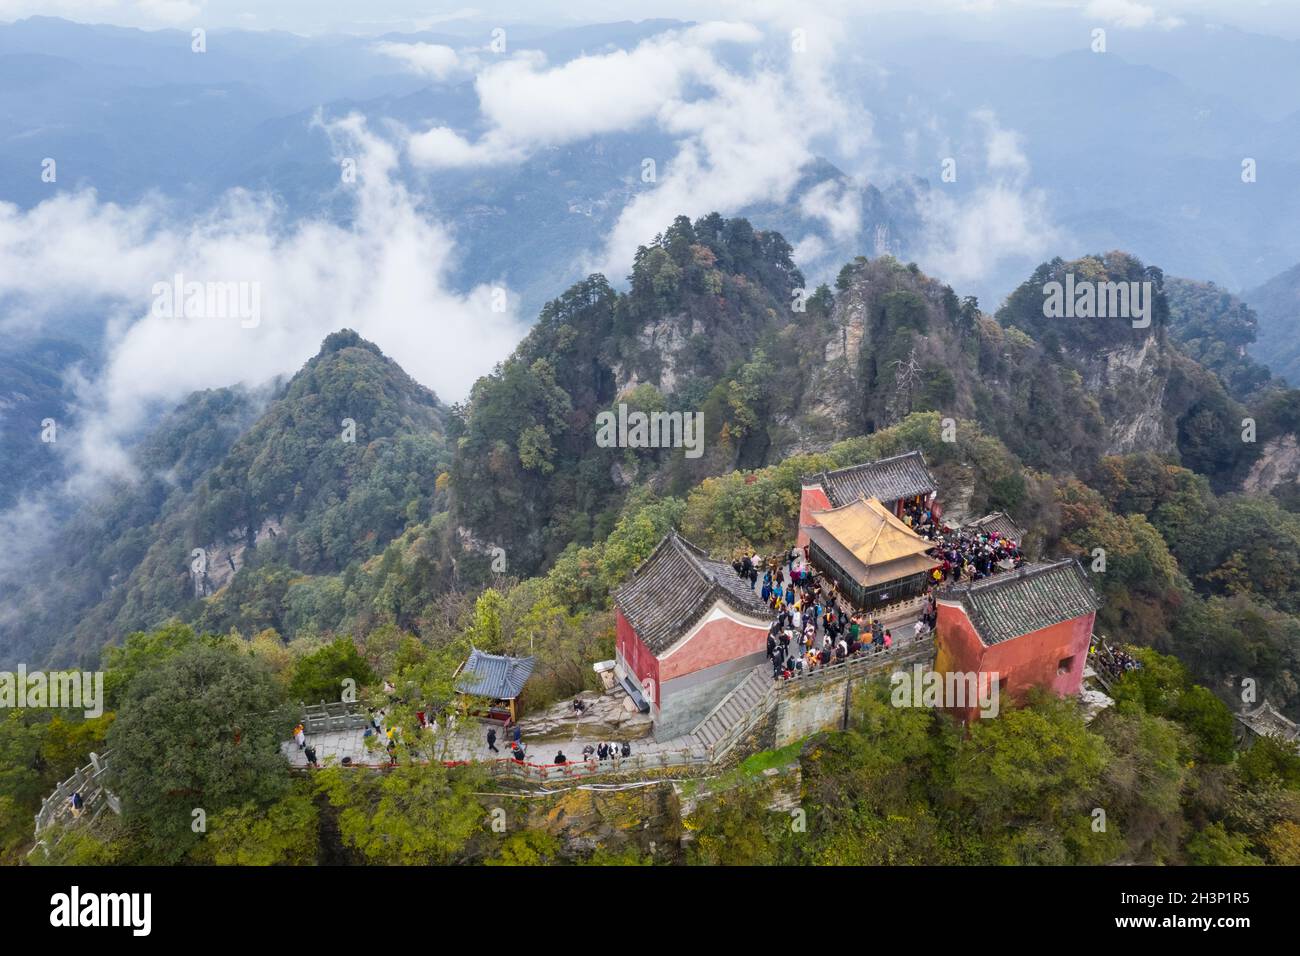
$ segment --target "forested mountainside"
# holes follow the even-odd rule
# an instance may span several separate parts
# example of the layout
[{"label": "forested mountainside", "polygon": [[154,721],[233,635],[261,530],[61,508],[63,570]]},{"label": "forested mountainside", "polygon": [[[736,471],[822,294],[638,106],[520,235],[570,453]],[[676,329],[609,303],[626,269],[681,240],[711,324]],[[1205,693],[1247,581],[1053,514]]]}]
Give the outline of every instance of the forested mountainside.
[{"label": "forested mountainside", "polygon": [[52,418],[61,423],[68,421],[65,413],[68,397],[64,371],[88,359],[85,348],[68,339],[43,337],[34,341],[12,335],[0,345],[0,438],[8,452],[0,460],[0,511],[12,507],[24,492],[60,477],[59,463],[48,444],[31,440],[33,434],[38,434],[45,419]]},{"label": "forested mountainside", "polygon": [[[455,519],[483,542],[509,548],[514,570],[531,573],[572,541],[588,543],[608,534],[626,488],[655,474],[662,487],[680,490],[737,464],[760,465],[768,460],[761,429],[746,426],[750,415],[761,410],[730,379],[765,346],[802,318],[791,310],[792,296],[804,280],[790,258],[790,247],[779,234],[756,232],[746,220],[708,216],[694,224],[681,216],[654,243],[637,251],[628,293],[616,292],[597,274],[545,306],[535,327],[498,371],[476,383],[462,418],[451,480]],[[693,461],[674,454],[598,448],[594,440],[596,415],[618,399],[634,410],[703,411],[706,431],[703,456]],[[785,360],[773,373],[791,368]]]},{"label": "forested mountainside", "polygon": [[[445,411],[435,396],[353,332],[343,331],[327,337],[318,355],[268,400],[235,387],[195,394],[170,415],[134,453],[138,480],[120,482],[81,511],[29,573],[0,625],[0,644],[14,661],[51,656],[58,661],[95,660],[104,644],[175,615],[191,618],[202,612],[202,598],[225,587],[237,570],[269,562],[288,571],[341,571],[352,561],[379,551],[411,521],[435,508],[436,477],[449,463],[444,436]],[[204,569],[196,588],[193,550],[202,548]]]},{"label": "forested mountainside", "polygon": [[1265,388],[1282,389],[1286,385],[1273,376],[1267,364],[1256,359],[1255,351],[1260,331],[1260,323],[1255,311],[1238,296],[1231,294],[1214,283],[1166,276],[1164,287],[1170,310],[1170,332],[1184,351],[1207,369],[1215,373],[1232,396],[1246,402]]},{"label": "forested mountainside", "polygon": [[[729,251],[727,233],[740,227],[711,218],[694,225],[683,219],[638,256],[629,294],[616,293],[595,276],[546,307],[538,326],[498,373],[480,381],[463,416],[465,430],[452,472],[453,518],[482,546],[509,546],[519,574],[539,569],[569,542],[596,541],[610,528],[626,488],[649,478],[658,491],[678,493],[704,475],[761,465],[889,425],[918,410],[977,420],[1033,468],[1092,476],[1102,455],[1154,450],[1204,475],[1219,492],[1241,486],[1289,491],[1300,464],[1277,451],[1296,427],[1295,398],[1280,387],[1265,390],[1258,370],[1235,373],[1218,360],[1209,371],[1170,332],[1170,311],[1160,272],[1123,253],[1044,263],[991,318],[946,285],[888,257],[848,263],[832,288],[809,291],[796,312],[799,276],[788,263],[784,242],[770,241],[768,259],[744,227],[744,259]],[[600,448],[591,440],[595,415],[617,399],[635,410],[703,410],[707,437],[702,458]],[[1081,279],[1152,282],[1154,293],[1150,326],[1136,329],[1124,322],[1044,319],[1042,286],[1072,271]],[[1210,297],[1180,306],[1179,316],[1203,315],[1213,324],[1218,301]],[[1242,419],[1256,419],[1258,441],[1242,441]],[[1207,357],[1230,346],[1197,343]]]},{"label": "forested mountainside", "polygon": [[[1244,679],[1288,714],[1300,715],[1300,508],[1295,451],[1300,394],[1259,375],[1237,351],[1250,333],[1249,315],[1209,286],[1175,280],[1121,252],[1043,263],[992,317],[942,283],[888,257],[849,262],[832,287],[806,291],[782,237],[713,215],[692,223],[682,217],[639,253],[627,293],[594,275],[551,302],[515,353],[451,410],[353,331],[334,332],[298,374],[262,393],[234,387],[192,395],[134,453],[140,480],[118,485],[54,542],[0,626],[19,659],[101,664],[107,671],[107,714],[80,722],[25,715],[0,727],[11,770],[0,776],[0,856],[24,853],[39,798],[92,747],[119,753],[124,817],[62,843],[51,861],[194,862],[1296,862],[1300,759],[1268,741],[1238,754],[1231,733]],[[801,475],[922,449],[953,520],[1005,509],[1026,529],[1030,556],[1079,556],[1102,599],[1096,630],[1145,662],[1116,686],[1117,707],[1088,725],[1074,708],[1044,698],[962,734],[934,714],[890,707],[864,684],[845,732],[814,737],[797,752],[759,754],[717,783],[728,795],[644,793],[636,804],[565,805],[598,839],[536,821],[500,846],[479,833],[478,770],[402,766],[383,776],[324,770],[313,784],[288,782],[277,747],[279,707],[332,694],[346,676],[368,694],[384,679],[419,688],[412,700],[444,700],[468,648],[536,656],[527,706],[535,710],[597,685],[591,663],[613,655],[611,594],[672,527],[714,554],[785,549],[796,533]],[[1150,325],[1044,316],[1043,285],[1066,276],[1151,283]],[[595,417],[622,402],[637,410],[704,411],[704,451],[599,447]],[[197,741],[183,775],[213,813],[208,838],[198,841],[152,764],[176,740]],[[815,809],[810,838],[793,843],[763,821],[791,772],[803,804]],[[195,726],[154,725],[149,701],[176,694],[203,702]],[[252,743],[225,763],[202,749],[236,718]],[[1088,808],[1106,805],[1118,821],[1103,841],[1088,838]],[[626,815],[650,821],[631,839]]]},{"label": "forested mountainside", "polygon": [[[974,422],[958,420],[955,442],[945,442],[937,413],[913,413],[898,424],[777,465],[707,479],[681,498],[634,492],[610,537],[587,548],[569,548],[545,576],[490,587],[471,602],[455,595],[419,596],[422,620],[400,624],[385,596],[410,581],[409,547],[391,547],[346,585],[348,597],[371,598],[385,622],[333,641],[304,635],[286,645],[276,632],[213,634],[178,623],[135,635],[106,655],[108,713],[86,721],[44,720],[32,710],[0,725],[0,751],[11,757],[0,779],[0,860],[18,861],[30,846],[32,808],[88,749],[112,748],[123,814],[68,833],[39,863],[580,863],[584,864],[851,863],[1106,863],[1293,864],[1300,860],[1300,756],[1268,737],[1238,752],[1229,706],[1197,682],[1203,674],[1230,700],[1242,673],[1263,680],[1262,695],[1294,694],[1300,632],[1294,617],[1275,608],[1296,592],[1269,555],[1260,580],[1238,579],[1185,575],[1179,567],[1221,547],[1251,548],[1261,529],[1236,502],[1213,498],[1202,478],[1148,454],[1105,459],[1101,491],[1070,478],[1031,472]],[[295,701],[335,693],[342,678],[355,679],[363,695],[378,694],[382,678],[415,691],[389,718],[411,726],[422,700],[447,701],[454,669],[471,647],[538,655],[529,695],[534,708],[594,684],[590,663],[612,653],[610,593],[673,526],[719,553],[738,542],[789,542],[797,518],[799,475],[915,447],[922,448],[945,484],[965,480],[976,490],[976,508],[1006,506],[1040,529],[1030,548],[1079,553],[1106,547],[1110,566],[1095,578],[1107,604],[1098,628],[1144,663],[1113,686],[1116,705],[1089,722],[1072,702],[1042,696],[964,729],[933,709],[892,706],[884,681],[859,681],[844,729],[750,756],[731,771],[681,784],[649,780],[622,794],[575,787],[529,803],[525,824],[497,835],[483,822],[494,785],[478,762],[450,769],[428,754],[438,738],[420,733],[401,738],[395,767],[380,775],[331,766],[308,777],[286,775],[278,745]],[[807,830],[794,838],[782,810],[797,804],[808,813]],[[188,807],[199,798],[209,813],[206,835],[192,832]],[[246,747],[224,746],[231,724],[239,725]],[[1106,807],[1107,825],[1100,833],[1091,824],[1095,807]],[[1287,535],[1294,556],[1296,529],[1284,523],[1272,531]],[[1165,645],[1186,663],[1141,644]]]},{"label": "forested mountainside", "polygon": [[[1208,288],[1175,280],[1121,252],[1043,263],[992,317],[942,283],[887,256],[848,263],[832,287],[805,290],[783,237],[710,215],[693,223],[683,217],[638,253],[628,292],[595,275],[552,300],[511,357],[476,385],[467,403],[448,410],[371,345],[347,330],[331,335],[313,360],[262,405],[245,391],[225,390],[193,396],[138,452],[142,482],[120,488],[55,543],[2,626],[18,658],[92,662],[102,647],[176,617],[202,631],[306,648],[341,635],[367,646],[397,646],[406,634],[444,646],[471,628],[483,648],[548,633],[536,649],[553,694],[580,688],[609,637],[608,594],[669,526],[713,550],[782,546],[794,534],[800,474],[921,447],[935,470],[953,518],[1007,509],[1027,528],[1038,553],[1109,553],[1101,625],[1113,638],[1153,645],[1183,657],[1195,676],[1226,696],[1243,673],[1259,679],[1279,705],[1298,705],[1300,522],[1295,435],[1300,395],[1229,359],[1249,329],[1248,316]],[[1045,318],[1042,286],[1071,273],[1081,278],[1152,283],[1150,324]],[[632,409],[704,412],[704,450],[603,448],[595,442],[595,416],[622,403]],[[191,572],[195,548],[206,554],[203,575]],[[1254,419],[1255,440],[1243,440],[1243,420]]]},{"label": "forested mountainside", "polygon": [[1300,265],[1296,265],[1258,286],[1243,293],[1242,297],[1259,316],[1259,339],[1252,350],[1254,356],[1291,384],[1300,383]]}]

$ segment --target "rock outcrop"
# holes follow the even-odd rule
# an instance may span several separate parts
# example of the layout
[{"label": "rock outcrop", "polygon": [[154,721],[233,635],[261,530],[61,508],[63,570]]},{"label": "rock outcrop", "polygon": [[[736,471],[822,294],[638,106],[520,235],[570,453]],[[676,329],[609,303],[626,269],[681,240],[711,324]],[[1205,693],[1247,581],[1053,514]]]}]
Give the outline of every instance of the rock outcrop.
[{"label": "rock outcrop", "polygon": [[580,714],[573,709],[572,699],[567,699],[540,713],[523,718],[519,725],[523,735],[529,741],[553,741],[579,739],[594,740],[635,740],[649,736],[652,729],[652,720],[649,714],[641,713],[623,689],[617,687],[603,694],[587,691],[576,696],[585,703],[584,711]]},{"label": "rock outcrop", "polygon": [[1242,491],[1249,494],[1267,494],[1280,485],[1300,481],[1300,447],[1294,434],[1288,433],[1264,443],[1258,459],[1254,462],[1242,484]]}]

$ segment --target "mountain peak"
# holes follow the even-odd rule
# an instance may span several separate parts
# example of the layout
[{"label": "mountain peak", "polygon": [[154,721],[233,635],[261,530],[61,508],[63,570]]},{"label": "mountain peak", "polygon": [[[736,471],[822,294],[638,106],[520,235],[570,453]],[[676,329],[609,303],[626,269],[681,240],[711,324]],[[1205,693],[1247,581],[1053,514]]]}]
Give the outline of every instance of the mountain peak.
[{"label": "mountain peak", "polygon": [[377,345],[365,339],[353,329],[345,328],[329,334],[323,341],[317,356],[322,356],[340,351],[346,348],[354,347],[367,349],[384,358],[382,352]]}]

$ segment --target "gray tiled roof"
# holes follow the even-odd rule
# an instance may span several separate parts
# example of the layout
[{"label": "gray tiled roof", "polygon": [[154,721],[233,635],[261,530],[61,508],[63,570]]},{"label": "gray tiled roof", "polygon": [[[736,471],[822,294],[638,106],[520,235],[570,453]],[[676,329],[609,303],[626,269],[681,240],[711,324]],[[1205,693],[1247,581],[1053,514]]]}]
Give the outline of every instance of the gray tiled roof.
[{"label": "gray tiled roof", "polygon": [[1267,700],[1255,710],[1236,714],[1236,719],[1256,734],[1274,736],[1288,742],[1300,741],[1300,727],[1275,708]]},{"label": "gray tiled roof", "polygon": [[534,668],[535,660],[532,656],[519,658],[485,653],[473,647],[470,655],[461,669],[457,683],[457,689],[462,692],[494,699],[517,699]]},{"label": "gray tiled roof", "polygon": [[1077,559],[1068,558],[1052,563],[1026,564],[1017,570],[946,588],[937,596],[943,600],[955,600],[961,603],[984,644],[991,645],[1096,611],[1102,606]]},{"label": "gray tiled roof", "polygon": [[935,492],[937,487],[920,451],[916,450],[887,458],[813,475],[804,479],[805,483],[818,483],[823,487],[832,505],[838,507],[863,498],[876,498],[883,502],[890,502],[900,498]]},{"label": "gray tiled roof", "polygon": [[769,615],[768,608],[756,591],[740,578],[729,563],[714,560],[672,530],[635,572],[632,579],[615,592],[616,604],[647,648],[657,655],[667,650],[720,599],[738,612],[766,620]]},{"label": "gray tiled roof", "polygon": [[1005,512],[995,512],[969,523],[965,528],[988,533],[996,532],[1004,538],[1008,538],[1015,542],[1020,543],[1024,533]]}]

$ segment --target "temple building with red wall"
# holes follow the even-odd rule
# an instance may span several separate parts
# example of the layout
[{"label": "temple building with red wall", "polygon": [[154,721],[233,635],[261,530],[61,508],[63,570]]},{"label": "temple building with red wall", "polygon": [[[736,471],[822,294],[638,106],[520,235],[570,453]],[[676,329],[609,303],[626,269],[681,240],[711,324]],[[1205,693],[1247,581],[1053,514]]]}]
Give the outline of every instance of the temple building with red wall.
[{"label": "temple building with red wall", "polygon": [[798,537],[798,545],[803,548],[810,540],[807,529],[817,525],[816,512],[837,509],[863,499],[877,499],[896,515],[901,517],[905,505],[914,502],[924,502],[934,509],[936,516],[940,513],[936,499],[936,484],[919,449],[900,455],[803,477],[802,482]]},{"label": "temple building with red wall", "polygon": [[616,591],[616,644],[615,675],[634,699],[652,712],[655,738],[665,740],[689,733],[708,715],[715,705],[765,659],[767,635],[772,615],[758,593],[728,563],[714,560],[674,532],[670,532],[635,572],[631,580]]},{"label": "temple building with red wall", "polygon": [[[1049,563],[1027,564],[1014,571],[946,588],[937,594],[936,655],[934,670],[942,674],[989,674],[998,683],[1000,703],[1019,700],[1033,687],[1049,688],[1061,697],[1080,693],[1099,600],[1078,560],[1071,558]],[[978,707],[965,707],[958,716],[968,721],[978,714]]]}]

